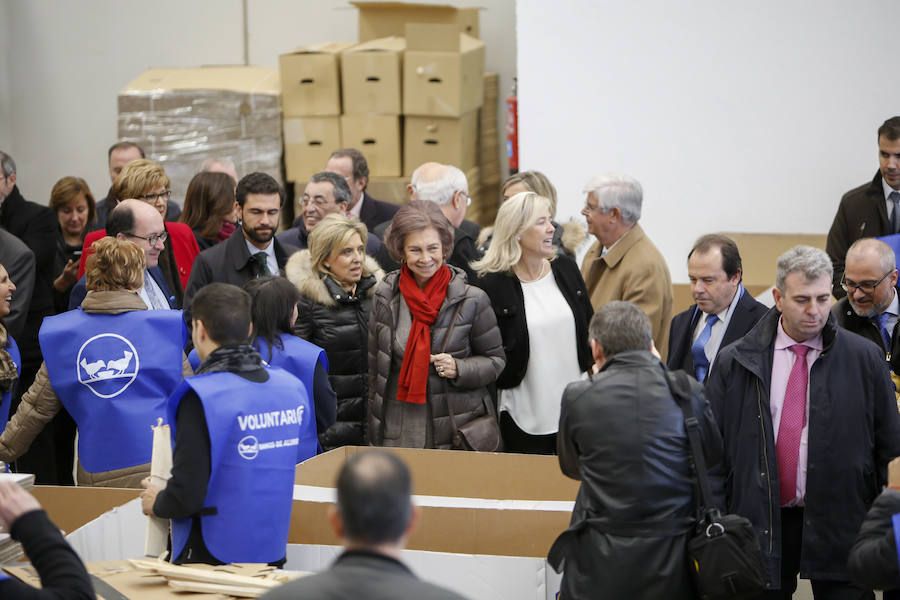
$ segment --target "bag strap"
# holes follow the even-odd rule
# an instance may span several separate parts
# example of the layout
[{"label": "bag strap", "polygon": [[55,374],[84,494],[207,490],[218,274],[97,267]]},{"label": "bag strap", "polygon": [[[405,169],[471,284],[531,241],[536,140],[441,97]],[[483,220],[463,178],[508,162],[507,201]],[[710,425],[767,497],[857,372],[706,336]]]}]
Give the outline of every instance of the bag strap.
[{"label": "bag strap", "polygon": [[[446,379],[442,377],[442,385],[450,420],[454,446],[461,447],[462,442],[462,438],[455,421],[455,415],[447,391],[447,384]],[[438,353],[444,353],[447,344],[451,333],[455,325],[457,317],[463,303],[461,299],[456,305],[449,324],[439,349]]]},{"label": "bag strap", "polygon": [[704,513],[715,507],[712,498],[699,430],[699,422],[694,413],[691,404],[690,384],[687,375],[681,370],[670,372],[663,367],[668,387],[671,393],[682,412],[696,474],[700,489],[700,511]]}]

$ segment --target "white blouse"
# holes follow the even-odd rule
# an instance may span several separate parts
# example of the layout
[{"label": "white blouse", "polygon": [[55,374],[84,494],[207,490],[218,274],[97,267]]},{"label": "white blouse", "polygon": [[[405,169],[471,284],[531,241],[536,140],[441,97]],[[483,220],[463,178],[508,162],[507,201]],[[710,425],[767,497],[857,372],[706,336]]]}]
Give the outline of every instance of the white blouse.
[{"label": "white blouse", "polygon": [[528,283],[522,282],[526,323],[529,338],[529,357],[524,378],[516,388],[499,390],[499,410],[508,412],[519,428],[532,435],[544,435],[556,433],[558,429],[562,394],[567,384],[579,379],[581,374],[577,353],[575,321],[571,308],[557,285],[551,270],[547,275],[536,281]]}]

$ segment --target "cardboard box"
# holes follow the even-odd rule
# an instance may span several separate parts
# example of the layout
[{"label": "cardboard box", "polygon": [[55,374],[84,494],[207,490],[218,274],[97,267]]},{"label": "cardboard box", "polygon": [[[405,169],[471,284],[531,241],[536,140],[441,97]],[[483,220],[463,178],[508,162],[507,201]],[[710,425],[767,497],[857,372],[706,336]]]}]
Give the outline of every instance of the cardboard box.
[{"label": "cardboard box", "polygon": [[390,37],[371,41],[349,48],[341,54],[341,69],[343,108],[345,114],[362,114],[371,113],[391,115],[400,115],[402,111],[402,58],[406,45],[405,39],[400,37]]},{"label": "cardboard box", "polygon": [[[555,456],[542,456],[389,448],[407,464],[412,474],[415,501],[422,511],[419,528],[408,541],[407,549],[473,554],[544,557],[557,536],[567,528],[579,483],[562,475]],[[372,449],[367,447],[342,447],[305,461],[296,468],[294,500],[289,541],[294,544],[339,544],[328,524],[324,514],[333,498],[333,487],[339,470],[348,456]]]},{"label": "cardboard box", "polygon": [[456,31],[454,26],[434,24],[408,24],[406,28],[407,50],[404,58],[403,73],[403,112],[407,115],[438,116],[460,116],[476,109],[483,105],[484,87],[485,43]]},{"label": "cardboard box", "polygon": [[341,120],[341,146],[345,148],[356,148],[364,154],[371,173],[387,177],[393,177],[401,175],[402,171],[401,154],[401,116],[368,114],[366,115],[342,115]]},{"label": "cardboard box", "polygon": [[286,177],[288,181],[298,182],[307,181],[313,174],[323,171],[331,153],[341,147],[340,117],[317,117],[285,118],[283,122]]},{"label": "cardboard box", "polygon": [[423,163],[431,161],[453,165],[465,171],[476,166],[477,128],[477,112],[473,111],[458,118],[407,116],[404,120],[404,150],[403,159],[404,165],[403,174],[410,177],[414,170]]},{"label": "cardboard box", "polygon": [[279,57],[282,98],[282,109],[285,117],[308,116],[336,116],[341,114],[339,59],[340,53],[354,45],[350,42],[331,42],[304,46]]},{"label": "cardboard box", "polygon": [[359,41],[363,42],[384,37],[405,35],[405,25],[407,22],[453,24],[459,32],[478,38],[479,34],[478,8],[459,8],[449,5],[425,4],[398,2],[351,2],[352,5],[359,9]]},{"label": "cardboard box", "polygon": [[774,285],[776,272],[776,263],[779,256],[796,245],[809,245],[817,248],[825,249],[826,234],[776,234],[754,233],[726,233],[722,233],[734,240],[742,257],[743,281],[745,286],[760,286],[764,289]]},{"label": "cardboard box", "polygon": [[282,150],[280,88],[277,69],[272,68],[241,66],[208,67],[167,69],[154,68],[147,70],[124,88],[118,95],[118,139],[139,144],[150,159],[160,162],[170,179],[174,201],[181,203],[189,183],[206,158],[227,158],[233,161],[239,176],[260,170],[282,182]]}]

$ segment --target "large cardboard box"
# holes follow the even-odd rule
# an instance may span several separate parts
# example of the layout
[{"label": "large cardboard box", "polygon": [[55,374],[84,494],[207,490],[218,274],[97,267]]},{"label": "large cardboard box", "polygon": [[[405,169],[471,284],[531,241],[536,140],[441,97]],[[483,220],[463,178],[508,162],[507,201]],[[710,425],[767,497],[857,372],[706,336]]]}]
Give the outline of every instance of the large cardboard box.
[{"label": "large cardboard box", "polygon": [[359,38],[360,42],[391,36],[403,36],[405,32],[405,24],[409,22],[452,24],[461,32],[479,38],[478,8],[459,8],[449,5],[426,4],[399,2],[350,2],[359,9]]},{"label": "large cardboard box", "polygon": [[341,114],[339,59],[340,53],[354,45],[350,42],[329,42],[301,47],[289,53],[281,55],[279,59],[282,96],[282,109],[285,117],[306,116],[336,116]]},{"label": "large cardboard box", "polygon": [[347,148],[355,148],[361,151],[365,156],[371,174],[386,177],[393,177],[401,175],[402,171],[401,154],[401,117],[392,115],[362,114],[364,115],[342,115],[341,120],[341,146]]},{"label": "large cardboard box", "polygon": [[147,157],[162,164],[170,180],[174,201],[181,203],[193,176],[198,172],[203,161],[209,158],[228,158],[234,163],[239,174],[261,171],[270,175],[280,182],[282,149],[280,94],[278,71],[273,68],[242,66],[217,66],[189,68],[154,68],[147,70],[127,85],[118,95],[118,139],[139,144],[147,152]]},{"label": "large cardboard box", "polygon": [[287,118],[283,120],[286,177],[288,181],[299,182],[307,181],[312,175],[323,170],[331,153],[341,147],[340,117],[313,117]]},{"label": "large cardboard box", "polygon": [[[556,457],[409,449],[387,449],[398,455],[411,469],[416,504],[422,511],[419,528],[409,539],[406,548],[442,552],[514,556],[544,557],[557,536],[567,528],[579,483],[562,475]],[[341,447],[306,461],[296,467],[294,503],[289,542],[307,544],[339,544],[324,515],[333,498],[333,489],[339,469],[350,455],[371,450],[366,447]]]},{"label": "large cardboard box", "polygon": [[459,116],[477,109],[483,104],[484,84],[485,47],[484,43],[468,35],[457,32],[453,26],[434,24],[408,24],[406,28],[407,50],[404,58],[403,73],[403,112],[407,115],[442,116]]},{"label": "large cardboard box", "polygon": [[404,176],[411,176],[414,170],[422,163],[432,161],[456,166],[465,171],[476,166],[477,128],[477,111],[473,111],[459,118],[407,116],[404,120]]},{"label": "large cardboard box", "polygon": [[361,114],[372,113],[392,115],[402,114],[402,58],[406,45],[405,39],[400,37],[390,37],[371,41],[354,46],[341,53],[341,68],[343,109],[345,114]]}]

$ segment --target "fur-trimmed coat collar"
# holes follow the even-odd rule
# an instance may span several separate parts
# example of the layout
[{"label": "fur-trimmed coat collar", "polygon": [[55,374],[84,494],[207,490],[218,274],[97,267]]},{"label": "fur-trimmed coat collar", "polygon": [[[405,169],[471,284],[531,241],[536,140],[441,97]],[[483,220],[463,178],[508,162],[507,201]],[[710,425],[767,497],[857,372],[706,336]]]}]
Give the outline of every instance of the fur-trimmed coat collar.
[{"label": "fur-trimmed coat collar", "polygon": [[[301,294],[315,303],[330,307],[337,306],[342,294],[347,294],[333,280],[327,281],[319,273],[312,270],[310,254],[308,248],[292,254],[284,268],[286,278],[297,287]],[[366,278],[365,274],[360,283],[362,293],[369,297],[373,296],[376,283],[382,280],[385,274],[375,259],[367,255],[365,258],[364,271],[370,273],[374,280],[365,283]],[[326,285],[330,283],[334,285]]]}]

